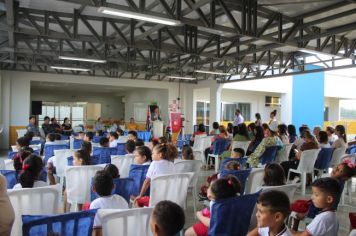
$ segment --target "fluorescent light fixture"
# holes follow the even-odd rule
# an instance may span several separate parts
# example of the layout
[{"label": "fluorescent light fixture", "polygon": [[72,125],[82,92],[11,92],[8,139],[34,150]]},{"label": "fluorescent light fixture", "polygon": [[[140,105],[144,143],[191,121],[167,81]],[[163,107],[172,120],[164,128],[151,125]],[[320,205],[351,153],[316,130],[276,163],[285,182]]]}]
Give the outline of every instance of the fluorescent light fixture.
[{"label": "fluorescent light fixture", "polygon": [[172,26],[176,26],[182,23],[181,22],[176,20],[161,17],[135,12],[117,9],[104,7],[98,7],[98,12],[105,14],[128,18],[145,21],[161,24]]},{"label": "fluorescent light fixture", "polygon": [[196,80],[196,78],[189,77],[185,77],[173,76],[168,76],[168,78],[178,79],[185,80]]},{"label": "fluorescent light fixture", "polygon": [[219,72],[209,71],[199,70],[195,70],[195,72],[200,73],[211,74],[218,75],[222,75],[229,76],[232,74],[228,73]]},{"label": "fluorescent light fixture", "polygon": [[82,61],[88,62],[101,63],[105,63],[108,61],[104,60],[98,59],[82,58],[76,57],[63,56],[59,56],[59,59],[67,60]]},{"label": "fluorescent light fixture", "polygon": [[55,66],[51,66],[52,69],[66,70],[79,71],[87,72],[91,70],[90,69],[82,68],[69,67]]}]

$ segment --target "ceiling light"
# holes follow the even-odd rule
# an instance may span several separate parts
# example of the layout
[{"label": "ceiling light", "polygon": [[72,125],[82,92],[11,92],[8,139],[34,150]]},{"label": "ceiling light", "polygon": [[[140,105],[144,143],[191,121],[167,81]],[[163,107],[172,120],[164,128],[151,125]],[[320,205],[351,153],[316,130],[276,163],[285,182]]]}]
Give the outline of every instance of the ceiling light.
[{"label": "ceiling light", "polygon": [[178,79],[185,80],[196,80],[196,78],[189,77],[185,77],[173,76],[168,76],[168,78]]},{"label": "ceiling light", "polygon": [[67,60],[82,61],[89,62],[100,63],[104,63],[108,62],[106,60],[96,59],[85,58],[73,57],[63,56],[59,56],[59,59]]},{"label": "ceiling light", "polygon": [[161,17],[145,14],[129,11],[111,8],[103,7],[98,7],[98,12],[105,14],[111,15],[128,18],[145,21],[161,24],[173,26],[177,26],[178,25],[182,22],[175,20]]},{"label": "ceiling light", "polygon": [[51,66],[52,69],[66,70],[79,71],[87,72],[91,70],[90,69],[82,68],[69,67],[55,66]]},{"label": "ceiling light", "polygon": [[228,73],[219,72],[209,71],[199,70],[195,70],[195,72],[200,73],[211,74],[218,75],[222,75],[229,76],[232,74]]}]

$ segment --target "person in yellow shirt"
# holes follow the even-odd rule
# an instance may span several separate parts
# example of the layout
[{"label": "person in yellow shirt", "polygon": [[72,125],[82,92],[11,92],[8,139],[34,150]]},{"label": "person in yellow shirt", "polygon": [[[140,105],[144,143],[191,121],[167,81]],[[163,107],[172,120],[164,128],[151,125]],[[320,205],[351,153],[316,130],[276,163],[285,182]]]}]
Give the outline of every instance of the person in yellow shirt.
[{"label": "person in yellow shirt", "polygon": [[127,124],[127,128],[130,132],[132,130],[136,131],[137,129],[137,124],[135,122],[134,118],[131,117],[130,120],[129,124]]}]

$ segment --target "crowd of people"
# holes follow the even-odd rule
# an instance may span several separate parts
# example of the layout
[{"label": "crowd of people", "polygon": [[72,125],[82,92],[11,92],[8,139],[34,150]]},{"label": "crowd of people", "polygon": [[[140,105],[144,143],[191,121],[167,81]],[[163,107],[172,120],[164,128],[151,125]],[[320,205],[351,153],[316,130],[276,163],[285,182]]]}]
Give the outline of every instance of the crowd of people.
[{"label": "crowd of people", "polygon": [[[287,174],[289,169],[298,167],[302,151],[325,147],[340,148],[348,145],[344,126],[328,127],[325,131],[318,127],[311,129],[306,125],[299,126],[299,137],[294,125],[279,124],[276,118],[277,110],[272,111],[270,115],[270,122],[262,123],[260,114],[256,113],[256,121],[247,125],[244,121],[241,112],[237,110],[234,122],[225,127],[217,122],[213,123],[210,133],[212,146],[205,151],[207,164],[215,142],[219,140],[227,140],[226,150],[221,155],[221,165],[218,172],[209,177],[202,187],[199,195],[202,199],[210,202],[208,207],[196,212],[198,222],[184,231],[186,236],[208,235],[211,213],[214,204],[220,200],[239,196],[244,193],[243,186],[239,179],[232,175],[222,176],[221,171],[236,171],[260,166],[260,158],[268,146],[278,146],[282,151],[286,144],[293,144],[288,160],[281,163],[271,163],[264,166],[264,174],[262,186],[282,186],[288,184]],[[313,220],[302,233],[286,225],[286,220],[291,212],[291,201],[285,193],[275,190],[261,193],[257,202],[257,226],[247,235],[337,235],[338,229],[338,224],[335,212],[337,208],[345,182],[355,175],[355,165],[348,159],[335,166],[329,177],[319,178],[311,183],[312,194],[307,213],[297,215],[299,220],[309,216]],[[127,155],[131,155],[136,165],[149,165],[145,180],[137,196],[130,196],[134,207],[149,207],[150,197],[147,192],[154,177],[166,174],[174,173],[174,162],[182,160],[195,160],[192,146],[198,135],[206,134],[204,125],[200,124],[190,140],[190,145],[183,145],[181,152],[175,144],[169,142],[164,138],[154,139],[148,144],[139,139],[135,131],[129,131],[125,147]],[[47,175],[48,181],[44,181],[41,177],[44,167],[43,159],[35,154],[29,146],[31,135],[17,139],[18,152],[14,158],[14,168],[18,174],[18,184],[13,187],[17,189],[42,187],[58,183],[55,176],[56,164],[54,160],[50,158],[47,162]],[[103,170],[96,173],[93,180],[93,189],[99,197],[90,203],[78,205],[78,209],[129,209],[129,204],[123,197],[112,193],[114,186],[114,180],[120,177],[119,169],[115,165],[108,163]],[[93,150],[93,137],[100,137],[99,144],[101,148],[117,147],[119,137],[123,135],[121,127],[115,127],[104,135],[99,118],[94,132],[80,132],[76,134],[76,139],[82,139],[81,149],[75,151],[73,157],[73,166],[92,165],[95,154]],[[169,201],[162,201],[154,207],[150,222],[151,230],[154,235],[175,235],[182,230],[185,224],[184,212],[181,206]],[[72,133],[72,129],[66,118],[62,126],[54,122],[49,123],[49,116],[42,127],[47,132],[45,145],[54,144],[61,139],[59,133],[66,134]],[[0,199],[6,199],[1,203],[1,208],[9,212],[6,217],[2,215],[0,219],[5,223],[0,226],[0,234],[11,231],[11,220],[14,216],[11,204],[6,195],[5,181],[0,175]],[[93,235],[101,235],[102,231],[100,218],[96,216],[94,222]],[[232,148],[232,141],[250,141],[247,151],[241,148]],[[36,134],[35,120],[30,116],[29,133]],[[66,190],[63,190],[64,202],[63,211],[67,212],[69,208],[67,201]]]}]

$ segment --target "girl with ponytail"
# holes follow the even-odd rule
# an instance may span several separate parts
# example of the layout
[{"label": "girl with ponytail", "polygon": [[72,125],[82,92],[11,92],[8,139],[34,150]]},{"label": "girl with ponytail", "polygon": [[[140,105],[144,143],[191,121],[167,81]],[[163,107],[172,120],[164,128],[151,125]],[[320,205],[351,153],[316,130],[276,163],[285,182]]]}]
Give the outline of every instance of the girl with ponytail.
[{"label": "girl with ponytail", "polygon": [[335,134],[337,135],[338,139],[333,142],[332,147],[333,148],[347,147],[347,143],[346,136],[345,127],[342,125],[337,125],[335,128]]}]

